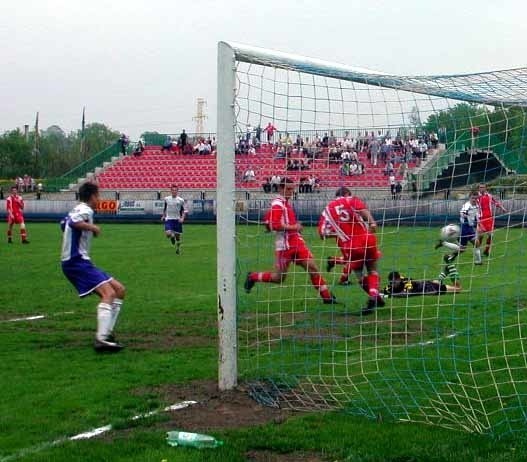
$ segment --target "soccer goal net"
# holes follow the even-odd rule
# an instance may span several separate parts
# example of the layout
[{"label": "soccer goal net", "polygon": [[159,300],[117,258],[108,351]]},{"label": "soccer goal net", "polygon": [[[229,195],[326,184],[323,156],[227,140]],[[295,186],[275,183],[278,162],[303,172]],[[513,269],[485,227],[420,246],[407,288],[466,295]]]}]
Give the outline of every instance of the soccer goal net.
[{"label": "soccer goal net", "polygon": [[[527,190],[527,68],[462,75],[398,76],[265,49],[221,42],[218,49],[218,273],[220,352],[220,388],[230,388],[243,381],[255,399],[267,405],[305,410],[342,409],[352,414],[431,424],[493,435],[525,434],[527,407],[527,313],[525,221]],[[332,236],[321,240],[317,226],[321,213],[342,186],[364,202],[375,219],[377,244],[382,256],[377,262],[380,292],[391,283],[378,303],[373,303],[356,266],[351,267]],[[266,228],[271,201],[279,194],[286,195],[294,217],[303,224],[302,235],[313,262],[305,269],[309,254],[276,252],[291,244],[283,234]],[[452,238],[439,233],[446,224],[456,224]],[[494,219],[494,228],[479,228],[480,221]],[[394,292],[395,271],[404,283]],[[328,292],[339,304],[328,302]],[[293,186],[284,185],[284,177],[292,181]],[[294,223],[293,215],[281,219]],[[456,230],[464,231],[462,242]]]}]

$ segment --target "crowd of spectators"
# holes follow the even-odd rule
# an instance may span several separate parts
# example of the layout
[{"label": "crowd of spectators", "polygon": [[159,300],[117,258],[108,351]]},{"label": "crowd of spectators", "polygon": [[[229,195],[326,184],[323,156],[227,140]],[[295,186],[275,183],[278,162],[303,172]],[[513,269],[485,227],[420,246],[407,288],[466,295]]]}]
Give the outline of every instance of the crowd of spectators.
[{"label": "crowd of spectators", "polygon": [[16,187],[18,192],[21,193],[36,192],[37,186],[35,179],[26,173],[23,177],[19,176],[15,178],[14,183]]},{"label": "crowd of spectators", "polygon": [[208,136],[206,137],[199,136],[190,138],[184,129],[177,138],[168,135],[160,151],[165,152],[188,155],[203,155],[216,154],[217,145],[216,138]]},{"label": "crowd of spectators", "polygon": [[[301,177],[299,182],[298,191],[300,193],[309,193],[320,192],[321,187],[320,180],[313,175],[309,175],[308,177]],[[262,186],[264,192],[269,193],[273,192],[274,193],[278,192],[278,187],[282,178],[277,174],[266,178]]]}]

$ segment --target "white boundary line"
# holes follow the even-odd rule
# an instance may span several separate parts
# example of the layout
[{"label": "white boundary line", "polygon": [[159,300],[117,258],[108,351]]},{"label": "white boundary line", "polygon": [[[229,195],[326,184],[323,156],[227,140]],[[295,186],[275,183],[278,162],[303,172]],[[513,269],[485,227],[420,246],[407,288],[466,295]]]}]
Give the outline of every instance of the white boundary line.
[{"label": "white boundary line", "polygon": [[[0,459],[0,462],[10,462],[21,458],[61,444],[68,441],[73,441],[90,439],[112,430],[113,426],[109,424],[104,426],[100,427],[68,437],[63,437],[53,441],[45,443],[29,448],[23,449],[16,453]],[[197,404],[197,401],[184,401],[166,407],[162,409],[148,412],[131,417],[128,421],[134,421],[156,415],[162,412],[166,412],[178,410]]]},{"label": "white boundary line", "polygon": [[76,312],[72,311],[65,311],[67,312],[62,312],[56,313],[49,315],[36,315],[24,317],[14,318],[4,320],[0,320],[0,323],[6,323],[15,322],[28,321],[39,320],[44,319],[50,317],[64,315],[69,314],[73,314]]}]

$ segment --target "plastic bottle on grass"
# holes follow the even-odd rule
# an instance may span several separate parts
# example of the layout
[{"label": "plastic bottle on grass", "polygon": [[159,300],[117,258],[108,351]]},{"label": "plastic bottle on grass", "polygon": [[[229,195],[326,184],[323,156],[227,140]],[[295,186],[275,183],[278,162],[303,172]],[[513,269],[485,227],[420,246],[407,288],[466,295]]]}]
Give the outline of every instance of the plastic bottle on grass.
[{"label": "plastic bottle on grass", "polygon": [[167,441],[169,445],[173,446],[192,447],[200,449],[207,448],[215,448],[223,445],[223,441],[218,440],[211,436],[203,434],[193,433],[178,431],[167,432]]}]

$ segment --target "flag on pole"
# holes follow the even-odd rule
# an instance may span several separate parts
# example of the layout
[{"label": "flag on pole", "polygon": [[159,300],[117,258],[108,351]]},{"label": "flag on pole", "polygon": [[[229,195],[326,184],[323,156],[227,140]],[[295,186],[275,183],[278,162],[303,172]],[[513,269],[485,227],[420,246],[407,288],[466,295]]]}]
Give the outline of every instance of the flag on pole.
[{"label": "flag on pole", "polygon": [[39,112],[36,113],[35,128],[34,148],[36,154],[38,154],[39,150]]},{"label": "flag on pole", "polygon": [[82,116],[81,128],[80,143],[80,151],[81,159],[85,158],[84,157],[84,146],[85,126],[85,107],[83,107]]}]

